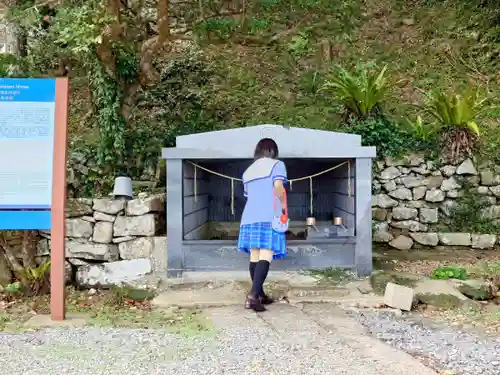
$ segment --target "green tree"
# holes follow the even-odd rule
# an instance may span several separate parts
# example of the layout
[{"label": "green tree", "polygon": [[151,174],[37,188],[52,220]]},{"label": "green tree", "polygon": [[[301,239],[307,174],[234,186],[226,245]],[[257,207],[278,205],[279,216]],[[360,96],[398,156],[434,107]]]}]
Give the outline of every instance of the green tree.
[{"label": "green tree", "polygon": [[62,0],[55,9],[47,5],[37,6],[34,0],[18,0],[10,9],[10,19],[17,27],[24,40],[23,50],[27,51],[20,70],[31,76],[71,76],[74,80],[83,78],[89,87],[89,94],[92,103],[87,114],[81,117],[85,127],[89,122],[96,125],[98,140],[98,159],[104,175],[112,175],[126,165],[126,138],[142,93],[160,83],[162,78],[158,61],[166,62],[177,53],[183,54],[184,49],[194,38],[192,30],[210,17],[229,17],[242,12],[242,4],[229,9],[226,1],[211,2],[208,7],[202,2],[176,2],[172,7],[169,0]]}]

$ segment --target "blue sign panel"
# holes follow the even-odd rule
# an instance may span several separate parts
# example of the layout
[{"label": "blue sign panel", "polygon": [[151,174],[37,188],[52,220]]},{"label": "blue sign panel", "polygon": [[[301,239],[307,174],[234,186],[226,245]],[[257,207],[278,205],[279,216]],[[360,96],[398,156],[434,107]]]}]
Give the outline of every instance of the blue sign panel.
[{"label": "blue sign panel", "polygon": [[50,215],[52,188],[52,170],[53,166],[56,83],[55,79],[8,79],[0,78],[0,229],[50,229]]}]

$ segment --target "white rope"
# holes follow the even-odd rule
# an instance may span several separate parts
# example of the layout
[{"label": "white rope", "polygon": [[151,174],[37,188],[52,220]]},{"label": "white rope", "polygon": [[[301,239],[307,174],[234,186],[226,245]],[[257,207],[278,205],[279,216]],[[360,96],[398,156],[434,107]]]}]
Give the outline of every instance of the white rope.
[{"label": "white rope", "polygon": [[235,214],[235,198],[234,183],[234,179],[231,179],[231,212],[234,217]]},{"label": "white rope", "polygon": [[[310,212],[312,217],[313,213],[313,186],[312,179],[339,168],[347,163],[348,169],[348,196],[351,197],[351,169],[350,160],[347,161],[330,168],[324,170],[314,174],[298,178],[288,180],[290,184],[290,190],[292,190],[292,186],[293,182],[309,179],[310,207]],[[234,217],[235,213],[235,196],[234,181],[242,181],[242,179],[223,174],[204,167],[191,161],[187,161],[194,166],[194,189],[195,203],[197,200],[197,170],[198,168],[214,175],[224,178],[231,180],[231,212]]]},{"label": "white rope", "polygon": [[350,160],[348,160],[348,196],[351,197],[351,167]]},{"label": "white rope", "polygon": [[196,203],[198,199],[197,198],[197,165],[194,165],[194,197]]},{"label": "white rope", "polygon": [[[304,180],[317,177],[324,174],[334,170],[344,165],[348,164],[349,168],[350,166],[350,162],[349,160],[347,161],[342,163],[335,166],[319,172],[314,174],[298,178],[288,180],[290,183]],[[242,179],[223,174],[209,169],[201,166],[198,164],[189,161],[189,163],[207,172],[229,180],[242,181]]]},{"label": "white rope", "polygon": [[310,202],[310,215],[313,216],[313,182],[312,178],[313,177],[309,178],[309,184]]}]

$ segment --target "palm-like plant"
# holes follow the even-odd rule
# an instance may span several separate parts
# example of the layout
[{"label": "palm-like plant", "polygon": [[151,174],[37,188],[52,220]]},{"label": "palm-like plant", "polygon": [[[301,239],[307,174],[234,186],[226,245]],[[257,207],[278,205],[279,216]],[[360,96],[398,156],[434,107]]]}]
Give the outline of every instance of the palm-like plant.
[{"label": "palm-like plant", "polygon": [[445,145],[448,149],[452,160],[455,160],[465,155],[470,155],[480,134],[480,127],[476,121],[487,109],[491,108],[487,97],[481,97],[478,89],[473,89],[469,87],[460,94],[449,94],[441,92],[431,95],[427,104],[424,108],[426,112],[436,119],[443,130]]},{"label": "palm-like plant", "polygon": [[336,99],[340,101],[348,112],[358,118],[363,119],[368,117],[380,109],[380,105],[382,100],[389,88],[386,75],[387,66],[384,66],[380,72],[374,73],[366,69],[357,69],[357,73],[353,74],[341,67],[334,69],[330,78],[318,91],[331,91]]}]

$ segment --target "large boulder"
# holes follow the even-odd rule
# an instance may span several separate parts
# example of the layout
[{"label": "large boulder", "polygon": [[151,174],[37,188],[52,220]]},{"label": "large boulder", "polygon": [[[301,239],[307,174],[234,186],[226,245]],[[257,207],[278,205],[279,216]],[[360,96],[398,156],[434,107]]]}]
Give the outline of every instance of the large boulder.
[{"label": "large boulder", "polygon": [[461,175],[477,175],[478,173],[471,159],[466,159],[463,163],[458,166],[456,170],[456,174]]},{"label": "large boulder", "polygon": [[160,212],[164,211],[164,195],[154,195],[156,196],[147,197],[143,199],[135,199],[128,202],[126,209],[126,214],[130,216],[137,216],[144,215],[151,212]]},{"label": "large boulder", "polygon": [[92,223],[81,218],[71,218],[66,220],[66,236],[74,238],[91,238],[93,231],[93,225]]},{"label": "large boulder", "polygon": [[472,237],[472,248],[479,249],[490,249],[494,247],[497,239],[497,236],[492,234],[472,234],[471,239]]},{"label": "large boulder", "polygon": [[156,218],[154,214],[148,214],[140,216],[118,216],[114,224],[114,237],[131,236],[154,236],[156,232],[157,228],[157,222]]},{"label": "large boulder", "polygon": [[116,215],[125,209],[126,201],[121,199],[109,199],[103,198],[105,199],[98,199],[94,200],[93,209],[95,211],[110,215]]},{"label": "large boulder", "polygon": [[391,166],[387,168],[380,173],[380,178],[384,180],[391,180],[401,175],[401,173],[398,168],[394,167],[395,166]]},{"label": "large boulder", "polygon": [[492,170],[484,170],[480,172],[481,180],[481,184],[487,186],[500,185],[500,175],[495,174]]},{"label": "large boulder", "polygon": [[405,220],[403,221],[393,221],[391,222],[391,226],[395,228],[404,229],[408,230],[412,232],[426,232],[428,229],[427,225],[421,223],[415,220]]},{"label": "large boulder", "polygon": [[[76,274],[76,280],[79,285],[89,287],[99,287],[108,288],[112,286],[118,286],[123,285],[136,287],[152,273],[152,267],[150,259],[141,259],[125,260],[107,263],[97,264],[92,264],[79,267]],[[149,284],[146,282],[142,283],[145,287]]]},{"label": "large boulder", "polygon": [[439,242],[439,238],[437,233],[409,233],[410,237],[416,242],[419,244],[426,246],[437,246]]},{"label": "large boulder", "polygon": [[443,181],[441,186],[441,190],[445,192],[447,192],[459,189],[463,186],[453,177],[450,177],[450,178]]},{"label": "large boulder", "polygon": [[481,301],[485,300],[489,300],[493,298],[498,290],[491,282],[482,280],[464,280],[466,281],[458,280],[449,280],[456,285],[455,286],[459,292],[473,300]]},{"label": "large boulder", "polygon": [[405,220],[412,219],[416,218],[418,214],[418,210],[414,208],[402,207],[395,207],[392,212],[392,218],[395,220]]},{"label": "large boulder", "polygon": [[373,196],[372,201],[372,206],[377,206],[381,208],[389,208],[398,206],[398,202],[387,195],[385,194],[381,194]]},{"label": "large boulder", "polygon": [[492,192],[495,197],[500,197],[500,185],[496,185],[498,186],[492,186],[489,188],[491,192]]},{"label": "large boulder", "polygon": [[438,209],[436,208],[421,208],[420,210],[420,214],[419,218],[420,222],[425,223],[438,223]]},{"label": "large boulder", "polygon": [[66,213],[66,217],[70,218],[75,217],[79,217],[87,215],[92,215],[92,205],[93,203],[92,199],[78,198],[76,199],[69,199],[67,202]]},{"label": "large boulder", "polygon": [[389,192],[389,196],[396,199],[401,200],[411,200],[413,199],[412,192],[410,189],[404,187],[400,187],[393,191]]},{"label": "large boulder", "polygon": [[92,260],[107,261],[112,261],[118,259],[118,246],[114,244],[102,244],[87,242],[82,242],[74,240],[75,241],[67,241],[66,248],[66,257],[71,258],[76,258]]},{"label": "large boulder", "polygon": [[415,297],[419,302],[441,308],[452,308],[459,307],[468,303],[471,302],[469,298],[456,289],[452,283],[446,280],[435,280],[423,279],[418,282],[414,289]]},{"label": "large boulder", "polygon": [[390,246],[400,250],[410,250],[413,245],[413,240],[410,238],[403,235],[399,235],[398,237],[389,242]]},{"label": "large boulder", "polygon": [[389,226],[386,222],[382,222],[382,223],[375,224],[373,234],[373,240],[374,242],[383,243],[387,243],[393,240],[395,238],[389,230]]},{"label": "large boulder", "polygon": [[487,219],[500,219],[500,205],[493,205],[482,210],[482,216]]},{"label": "large boulder", "polygon": [[442,191],[438,189],[430,189],[432,190],[428,190],[425,195],[425,199],[426,201],[435,203],[436,202],[440,202],[444,201],[445,197],[445,193]]},{"label": "large boulder", "polygon": [[93,235],[93,241],[97,243],[105,243],[103,244],[111,243],[113,238],[113,222],[101,221],[95,224]]},{"label": "large boulder", "polygon": [[467,233],[439,233],[439,239],[440,243],[444,245],[455,246],[471,246],[472,242],[471,238],[471,234]]},{"label": "large boulder", "polygon": [[401,177],[401,181],[403,185],[407,188],[413,188],[421,186],[424,184],[424,177],[422,176],[404,176],[406,177]]},{"label": "large boulder", "polygon": [[122,242],[118,244],[119,251],[121,259],[133,259],[146,258],[150,257],[153,251],[154,244],[153,237],[140,237],[130,241]]}]

